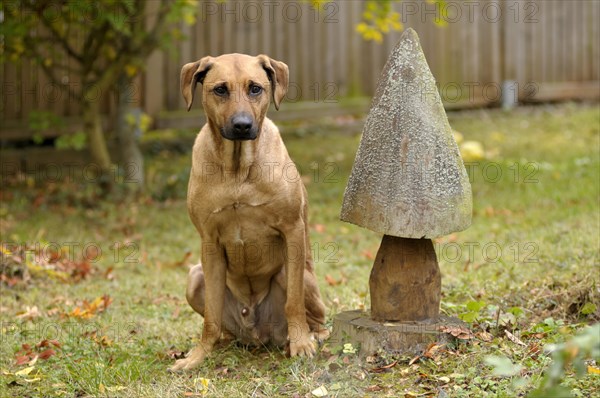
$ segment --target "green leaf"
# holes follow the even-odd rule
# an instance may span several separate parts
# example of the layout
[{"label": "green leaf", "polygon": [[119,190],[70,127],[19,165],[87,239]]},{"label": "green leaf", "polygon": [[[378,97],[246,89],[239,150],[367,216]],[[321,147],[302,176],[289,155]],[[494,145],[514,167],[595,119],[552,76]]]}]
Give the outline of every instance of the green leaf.
[{"label": "green leaf", "polygon": [[520,316],[524,314],[524,311],[519,307],[512,307],[507,311],[516,317],[518,318]]},{"label": "green leaf", "polygon": [[594,304],[590,302],[586,302],[584,306],[581,308],[580,313],[583,315],[589,315],[595,313],[597,309],[597,306]]},{"label": "green leaf", "polygon": [[483,301],[469,301],[466,306],[468,310],[478,312],[482,309],[486,307],[486,303]]},{"label": "green leaf", "polygon": [[131,35],[131,32],[127,24],[127,20],[126,16],[121,13],[112,13],[110,12],[105,15],[107,20],[115,30],[127,36]]},{"label": "green leaf", "polygon": [[573,397],[572,393],[568,388],[561,386],[556,386],[551,388],[545,389],[539,389],[532,392],[531,394],[527,395],[527,398],[568,398]]},{"label": "green leaf", "polygon": [[493,367],[492,374],[495,376],[499,376],[510,377],[519,374],[523,367],[518,364],[513,364],[509,358],[502,356],[488,356],[484,359],[486,364]]},{"label": "green leaf", "polygon": [[60,149],[70,149],[81,150],[86,147],[87,139],[85,132],[78,132],[74,134],[69,134],[63,135],[59,137],[55,140],[55,148]]},{"label": "green leaf", "polygon": [[464,321],[468,323],[472,323],[476,321],[478,317],[479,313],[478,312],[470,311],[470,312],[459,314],[459,318]]},{"label": "green leaf", "polygon": [[44,139],[43,135],[37,132],[32,135],[32,139],[34,143],[34,144],[39,145],[44,141]]}]

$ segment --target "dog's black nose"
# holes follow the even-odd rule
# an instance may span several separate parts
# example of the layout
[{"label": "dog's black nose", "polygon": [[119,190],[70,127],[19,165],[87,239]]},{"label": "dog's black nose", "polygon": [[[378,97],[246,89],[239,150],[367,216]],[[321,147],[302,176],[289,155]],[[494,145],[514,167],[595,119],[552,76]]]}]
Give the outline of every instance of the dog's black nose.
[{"label": "dog's black nose", "polygon": [[243,135],[248,134],[252,127],[253,123],[252,119],[249,115],[241,114],[243,115],[238,115],[233,118],[232,123],[235,134]]}]

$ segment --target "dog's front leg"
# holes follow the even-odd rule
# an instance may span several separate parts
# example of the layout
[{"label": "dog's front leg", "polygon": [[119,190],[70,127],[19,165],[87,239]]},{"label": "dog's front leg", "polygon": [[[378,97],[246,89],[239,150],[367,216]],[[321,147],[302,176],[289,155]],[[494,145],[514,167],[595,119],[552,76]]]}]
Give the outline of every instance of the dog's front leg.
[{"label": "dog's front leg", "polygon": [[199,365],[212,350],[215,344],[218,340],[221,334],[223,307],[224,303],[226,283],[226,271],[227,267],[223,250],[217,243],[203,243],[202,248],[202,259],[205,281],[205,294],[204,325],[201,340],[199,344],[189,352],[186,358],[177,360],[170,370],[173,371],[191,369]]},{"label": "dog's front leg", "polygon": [[305,227],[304,223],[301,219],[285,234],[287,254],[286,263],[287,287],[287,295],[285,307],[285,312],[288,324],[288,335],[290,342],[290,356],[305,356],[312,357],[315,352],[315,347],[311,337],[309,328],[306,317],[306,313],[304,293],[304,271],[306,260],[306,250]]}]

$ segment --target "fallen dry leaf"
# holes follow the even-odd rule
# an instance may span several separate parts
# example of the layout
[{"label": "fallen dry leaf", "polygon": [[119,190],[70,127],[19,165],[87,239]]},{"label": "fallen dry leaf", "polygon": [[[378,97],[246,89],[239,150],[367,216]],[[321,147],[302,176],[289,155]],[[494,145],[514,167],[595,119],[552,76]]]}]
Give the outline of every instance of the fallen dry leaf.
[{"label": "fallen dry leaf", "polygon": [[517,337],[507,330],[506,330],[504,331],[507,338],[514,343],[518,345],[524,346],[528,346]]},{"label": "fallen dry leaf", "polygon": [[529,345],[528,350],[528,356],[529,354],[532,358],[536,359],[542,351],[543,350],[541,346],[540,345],[536,343],[533,343]]},{"label": "fallen dry leaf", "polygon": [[387,365],[372,369],[370,371],[374,373],[381,373],[385,372],[390,369],[397,365],[398,361],[395,361]]},{"label": "fallen dry leaf", "polygon": [[94,341],[100,345],[100,346],[105,347],[111,346],[113,345],[113,341],[105,335],[103,335],[99,338],[94,338]]},{"label": "fallen dry leaf", "polygon": [[26,306],[26,310],[18,313],[16,314],[16,318],[20,319],[29,320],[39,317],[42,315],[37,306],[33,306],[33,307]]},{"label": "fallen dry leaf", "polygon": [[46,312],[47,316],[49,316],[60,315],[62,312],[60,308],[56,307],[54,307]]},{"label": "fallen dry leaf", "polygon": [[418,355],[414,357],[409,361],[409,366],[413,365],[416,362],[421,358],[421,355]]},{"label": "fallen dry leaf", "polygon": [[600,375],[600,368],[590,365],[589,366],[588,364],[587,369],[588,374]]},{"label": "fallen dry leaf", "polygon": [[361,252],[361,255],[370,260],[374,260],[375,257],[372,252],[373,251],[367,250],[366,249]]},{"label": "fallen dry leaf", "polygon": [[110,296],[105,294],[105,295],[98,297],[90,303],[86,300],[83,301],[82,305],[76,307],[65,316],[76,318],[88,319],[94,316],[99,313],[104,312],[113,301]]},{"label": "fallen dry leaf", "polygon": [[484,331],[479,331],[481,332],[477,332],[475,336],[481,340],[485,342],[489,342],[493,341],[493,336],[491,333]]},{"label": "fallen dry leaf", "polygon": [[343,276],[341,279],[337,280],[330,275],[328,273],[325,277],[325,279],[329,286],[334,286],[338,285],[345,284],[347,280]]},{"label": "fallen dry leaf", "polygon": [[325,225],[321,224],[314,224],[313,229],[318,233],[324,233],[326,229]]},{"label": "fallen dry leaf", "polygon": [[40,353],[38,356],[40,359],[45,360],[56,354],[56,353],[53,349],[49,348]]},{"label": "fallen dry leaf", "polygon": [[25,364],[29,362],[31,358],[27,355],[20,355],[15,357],[15,365],[17,365],[17,366]]},{"label": "fallen dry leaf", "polygon": [[113,280],[114,279],[114,275],[113,270],[114,272],[114,267],[112,266],[110,266],[105,270],[104,274],[104,278],[109,280]]},{"label": "fallen dry leaf", "polygon": [[434,358],[438,352],[445,344],[431,343],[430,343],[426,349],[423,355],[423,356],[428,358],[430,359],[434,359]]},{"label": "fallen dry leaf", "polygon": [[127,387],[123,386],[106,386],[106,390],[113,392],[117,391],[121,391],[127,389]]},{"label": "fallen dry leaf", "polygon": [[35,368],[34,366],[30,366],[30,367],[25,368],[15,372],[15,375],[20,376],[26,376],[30,374]]},{"label": "fallen dry leaf", "polygon": [[321,385],[321,386],[316,389],[315,389],[312,391],[311,392],[312,395],[316,397],[326,397],[329,393],[325,386]]},{"label": "fallen dry leaf", "polygon": [[472,333],[468,328],[460,326],[441,326],[440,331],[444,333],[447,333],[459,339],[464,340],[468,340],[473,338],[473,334]]},{"label": "fallen dry leaf", "polygon": [[192,252],[191,251],[187,251],[184,255],[184,257],[179,261],[177,261],[173,263],[167,264],[167,267],[170,267],[175,268],[180,267],[186,264],[191,256],[192,256]]},{"label": "fallen dry leaf", "polygon": [[36,344],[36,347],[47,347],[51,345],[52,345],[59,348],[61,347],[61,343],[54,339],[45,339],[40,342],[41,343]]},{"label": "fallen dry leaf", "polygon": [[49,339],[44,339],[38,343],[33,347],[28,344],[22,344],[21,349],[15,355],[15,365],[19,366],[28,363],[31,367],[36,363],[38,359],[45,360],[57,354],[53,348],[46,348],[48,347],[53,346],[60,349],[61,345],[57,340]]}]

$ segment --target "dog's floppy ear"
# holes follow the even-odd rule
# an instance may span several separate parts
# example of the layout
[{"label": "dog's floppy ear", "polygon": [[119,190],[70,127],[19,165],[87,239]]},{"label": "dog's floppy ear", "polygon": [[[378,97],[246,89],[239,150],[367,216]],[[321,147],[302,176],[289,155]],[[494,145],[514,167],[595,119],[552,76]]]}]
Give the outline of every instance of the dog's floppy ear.
[{"label": "dog's floppy ear", "polygon": [[213,57],[205,57],[195,62],[186,64],[182,67],[180,81],[180,85],[182,93],[187,105],[187,110],[190,110],[193,102],[195,89],[198,82],[202,84],[207,72],[209,71],[213,64]]},{"label": "dog's floppy ear", "polygon": [[288,67],[285,63],[271,59],[270,57],[261,54],[258,57],[263,68],[266,72],[271,84],[271,90],[273,102],[277,110],[288,89],[289,79],[289,72]]}]

